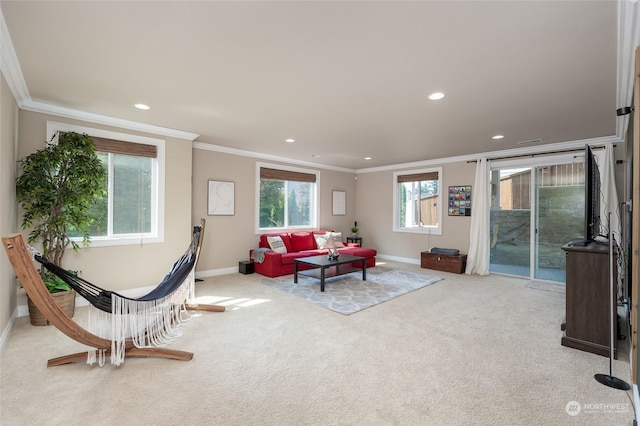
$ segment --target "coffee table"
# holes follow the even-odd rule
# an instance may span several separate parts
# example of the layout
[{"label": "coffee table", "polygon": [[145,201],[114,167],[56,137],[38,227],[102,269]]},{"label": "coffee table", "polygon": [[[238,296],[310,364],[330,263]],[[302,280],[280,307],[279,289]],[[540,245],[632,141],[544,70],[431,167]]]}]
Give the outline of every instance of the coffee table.
[{"label": "coffee table", "polygon": [[[320,284],[321,292],[324,292],[325,282],[325,278],[347,274],[353,272],[362,271],[362,280],[366,282],[366,258],[362,257],[342,254],[336,259],[329,259],[327,255],[313,256],[294,259],[294,283],[298,283],[298,274],[320,279]],[[300,271],[298,270],[300,264],[313,266],[316,268]],[[361,268],[352,267],[351,263],[361,262]]]}]

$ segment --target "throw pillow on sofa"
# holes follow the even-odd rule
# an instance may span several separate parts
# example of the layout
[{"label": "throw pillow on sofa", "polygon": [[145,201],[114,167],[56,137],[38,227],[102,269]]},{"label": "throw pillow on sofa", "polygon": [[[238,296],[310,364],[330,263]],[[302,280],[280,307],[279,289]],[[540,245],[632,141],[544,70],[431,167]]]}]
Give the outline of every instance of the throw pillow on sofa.
[{"label": "throw pillow on sofa", "polygon": [[296,252],[308,250],[312,250],[316,249],[315,239],[311,233],[307,232],[296,232],[290,234],[290,238],[293,252]]},{"label": "throw pillow on sofa", "polygon": [[313,235],[315,239],[317,248],[320,249],[324,249],[327,242],[330,237],[330,233],[323,233],[325,234],[318,233],[314,233]]},{"label": "throw pillow on sofa", "polygon": [[270,236],[266,238],[271,249],[275,252],[285,254],[283,253],[287,253],[287,250],[285,245],[281,237],[279,236]]},{"label": "throw pillow on sofa", "polygon": [[342,248],[345,247],[342,240],[342,236],[341,232],[331,232],[330,237],[331,237],[333,241],[334,247],[338,248]]}]

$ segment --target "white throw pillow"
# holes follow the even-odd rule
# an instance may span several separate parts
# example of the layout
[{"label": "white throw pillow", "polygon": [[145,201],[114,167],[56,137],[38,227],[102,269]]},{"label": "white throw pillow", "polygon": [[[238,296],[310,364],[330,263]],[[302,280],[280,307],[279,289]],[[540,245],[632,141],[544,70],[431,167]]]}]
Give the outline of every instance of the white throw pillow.
[{"label": "white throw pillow", "polygon": [[275,252],[285,254],[283,253],[287,253],[287,250],[285,245],[280,236],[267,236],[267,241],[271,249]]},{"label": "white throw pillow", "polygon": [[332,232],[331,235],[334,245],[337,248],[341,248],[345,247],[342,240],[342,234],[339,232]]},{"label": "white throw pillow", "polygon": [[317,234],[313,234],[315,239],[317,248],[320,249],[324,249],[330,235],[329,233],[321,234],[315,233]]}]

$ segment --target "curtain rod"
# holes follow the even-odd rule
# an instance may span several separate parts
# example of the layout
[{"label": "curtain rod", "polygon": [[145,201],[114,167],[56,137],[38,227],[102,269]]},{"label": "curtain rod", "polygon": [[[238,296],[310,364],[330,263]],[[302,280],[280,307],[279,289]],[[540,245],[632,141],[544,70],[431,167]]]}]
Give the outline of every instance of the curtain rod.
[{"label": "curtain rod", "polygon": [[[518,158],[522,158],[540,156],[558,154],[562,153],[579,152],[584,151],[584,148],[578,149],[578,148],[562,150],[540,153],[524,154],[492,158],[488,158],[488,160],[500,160]],[[603,149],[607,146],[603,145],[597,146],[591,146],[592,151],[593,150]],[[478,160],[468,160],[467,163],[477,163]],[[614,144],[611,146],[616,147],[616,145]]]}]

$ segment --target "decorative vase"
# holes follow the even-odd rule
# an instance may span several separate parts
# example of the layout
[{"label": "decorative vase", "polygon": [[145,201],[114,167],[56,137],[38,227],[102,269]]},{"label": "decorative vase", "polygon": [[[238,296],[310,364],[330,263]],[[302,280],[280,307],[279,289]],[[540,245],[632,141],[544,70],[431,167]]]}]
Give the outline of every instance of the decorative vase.
[{"label": "decorative vase", "polygon": [[[72,290],[53,293],[51,293],[55,303],[60,307],[67,316],[73,317],[75,310],[75,302],[76,292]],[[27,295],[28,306],[31,324],[35,326],[45,326],[51,324]]]}]

